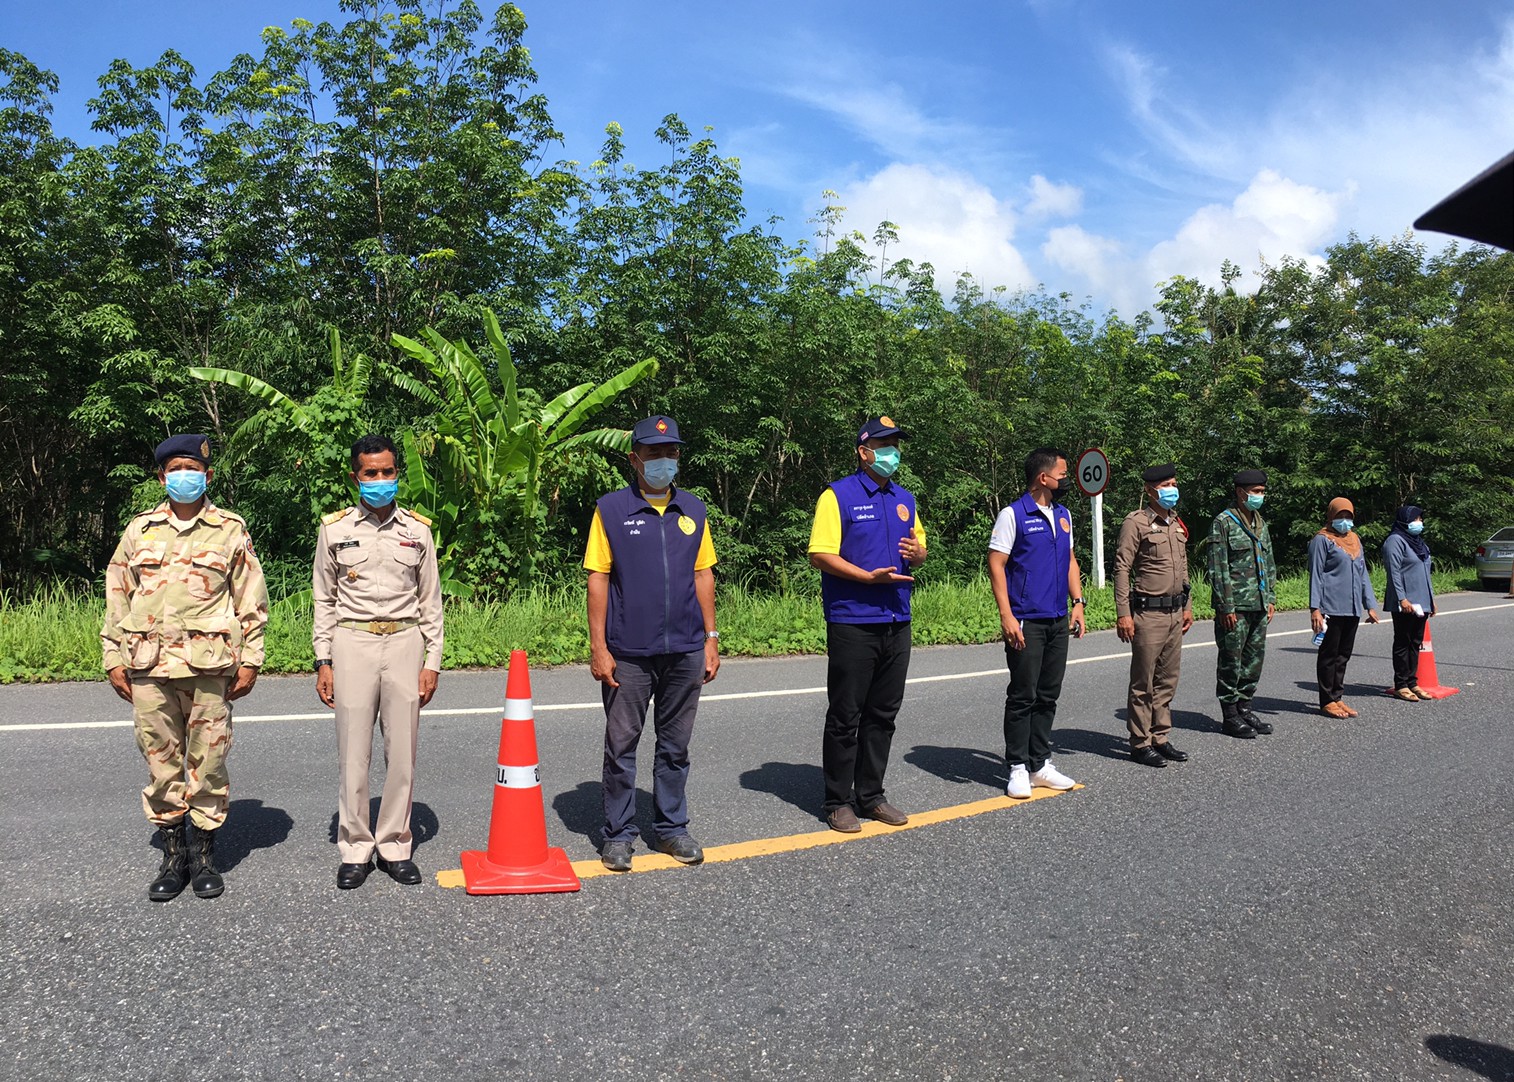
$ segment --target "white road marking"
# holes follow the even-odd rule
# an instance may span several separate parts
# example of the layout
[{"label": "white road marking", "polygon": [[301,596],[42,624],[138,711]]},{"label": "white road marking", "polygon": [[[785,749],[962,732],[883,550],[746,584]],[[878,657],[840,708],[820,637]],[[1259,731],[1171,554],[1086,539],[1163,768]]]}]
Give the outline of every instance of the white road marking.
[{"label": "white road marking", "polygon": [[[0,732],[18,732],[118,728],[131,728],[134,722],[128,720],[0,725]],[[800,688],[702,695],[701,704],[706,703],[804,695],[825,694],[825,685]],[[234,724],[332,720],[333,712],[325,712],[235,716]],[[987,670],[909,678],[907,685],[1004,676],[1006,669],[997,668]],[[425,717],[455,717],[479,715],[501,715],[503,706],[426,710]],[[602,710],[602,702],[597,701],[533,705],[536,713],[568,711]],[[1467,614],[1514,607],[1514,603],[1497,603],[1440,612],[1436,618]],[[1069,659],[1068,666],[1129,658],[1129,651]],[[1297,630],[1268,632],[1268,639],[1313,634],[1311,628]],[[1211,648],[1217,645],[1212,641],[1195,641],[1183,643],[1183,649]]]}]

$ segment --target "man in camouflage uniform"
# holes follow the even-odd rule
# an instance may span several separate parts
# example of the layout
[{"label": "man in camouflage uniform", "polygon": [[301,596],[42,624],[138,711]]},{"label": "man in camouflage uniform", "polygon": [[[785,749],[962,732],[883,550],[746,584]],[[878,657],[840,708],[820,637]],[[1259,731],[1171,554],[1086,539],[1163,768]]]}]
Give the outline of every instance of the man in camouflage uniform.
[{"label": "man in camouflage uniform", "polygon": [[1235,503],[1214,518],[1209,537],[1209,575],[1215,619],[1215,634],[1219,652],[1216,677],[1218,698],[1222,708],[1222,731],[1242,740],[1273,733],[1273,727],[1253,713],[1250,705],[1258,683],[1265,655],[1267,628],[1275,612],[1276,569],[1268,525],[1259,512],[1264,500],[1267,476],[1264,470],[1252,469],[1239,471],[1234,477]]},{"label": "man in camouflage uniform", "polygon": [[[225,760],[232,741],[230,702],[251,691],[264,658],[263,639],[267,616],[267,589],[243,519],[208,502],[204,489],[212,476],[208,438],[198,434],[173,436],[159,444],[154,454],[168,497],[161,506],[130,519],[106,572],[107,605],[101,636],[104,668],[117,695],[134,706],[136,742],[149,767],[150,781],[142,796],[147,819],[158,827],[165,852],[158,876],[148,887],[153,901],[170,901],[189,884],[199,897],[219,897],[225,885],[214,864],[214,832],[225,823],[229,786]],[[192,846],[186,845],[185,814],[197,828]]]}]

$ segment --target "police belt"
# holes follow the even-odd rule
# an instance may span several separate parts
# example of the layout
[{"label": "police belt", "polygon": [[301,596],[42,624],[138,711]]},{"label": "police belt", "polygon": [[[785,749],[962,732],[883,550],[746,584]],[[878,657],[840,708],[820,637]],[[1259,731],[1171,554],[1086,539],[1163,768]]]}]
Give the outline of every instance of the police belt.
[{"label": "police belt", "polygon": [[1132,593],[1131,598],[1131,605],[1132,613],[1138,613],[1146,611],[1171,611],[1185,609],[1191,592],[1185,591],[1179,594],[1169,595],[1147,595]]},{"label": "police belt", "polygon": [[337,620],[337,627],[345,629],[361,631],[376,635],[391,635],[418,626],[419,620],[415,618],[409,618],[400,620],[386,621],[363,621],[348,619]]}]

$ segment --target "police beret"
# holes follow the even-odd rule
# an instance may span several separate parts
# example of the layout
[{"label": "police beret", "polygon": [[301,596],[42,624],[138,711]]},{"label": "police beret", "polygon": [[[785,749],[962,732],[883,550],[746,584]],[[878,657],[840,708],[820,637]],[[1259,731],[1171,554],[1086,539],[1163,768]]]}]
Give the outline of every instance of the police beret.
[{"label": "police beret", "polygon": [[1267,484],[1267,476],[1266,471],[1259,469],[1249,469],[1237,472],[1234,477],[1234,486],[1239,487],[1247,487]]},{"label": "police beret", "polygon": [[677,424],[672,418],[665,415],[654,415],[639,422],[632,428],[632,445],[682,444]]},{"label": "police beret", "polygon": [[203,434],[181,434],[168,437],[157,446],[154,453],[156,464],[161,467],[174,458],[183,457],[195,459],[208,467],[210,463],[210,448],[208,437]]},{"label": "police beret", "polygon": [[1142,473],[1142,479],[1147,483],[1154,483],[1174,479],[1176,475],[1175,465],[1170,463],[1149,466]]}]

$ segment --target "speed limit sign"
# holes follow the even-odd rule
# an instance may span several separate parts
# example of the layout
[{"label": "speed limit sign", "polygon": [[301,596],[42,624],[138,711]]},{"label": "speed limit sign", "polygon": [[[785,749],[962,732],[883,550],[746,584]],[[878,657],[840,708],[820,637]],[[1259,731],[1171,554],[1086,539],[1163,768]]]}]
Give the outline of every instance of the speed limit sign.
[{"label": "speed limit sign", "polygon": [[1107,486],[1110,471],[1107,457],[1101,449],[1091,447],[1079,456],[1076,464],[1075,475],[1077,485],[1086,496],[1092,497],[1100,495]]}]

